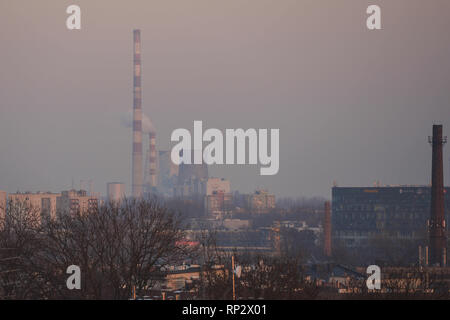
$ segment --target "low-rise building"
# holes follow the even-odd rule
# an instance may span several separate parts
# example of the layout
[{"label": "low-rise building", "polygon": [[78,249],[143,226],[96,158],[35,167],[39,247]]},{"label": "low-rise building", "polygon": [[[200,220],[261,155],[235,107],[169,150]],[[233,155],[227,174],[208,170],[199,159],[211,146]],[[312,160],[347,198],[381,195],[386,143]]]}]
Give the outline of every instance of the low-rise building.
[{"label": "low-rise building", "polygon": [[267,213],[275,208],[275,195],[269,193],[265,190],[256,190],[253,194],[245,195],[245,201],[246,209],[253,213]]},{"label": "low-rise building", "polygon": [[97,196],[88,195],[85,190],[71,190],[67,191],[63,191],[57,199],[56,207],[58,212],[62,213],[66,213],[73,214],[80,212],[81,213],[85,213],[98,208],[99,202]]},{"label": "low-rise building", "polygon": [[210,215],[220,216],[229,212],[232,210],[233,199],[232,198],[232,194],[218,191],[214,191],[213,194],[207,195],[205,197],[205,205],[204,203],[206,213]]},{"label": "low-rise building", "polygon": [[8,201],[11,201],[12,204],[20,203],[25,205],[40,218],[50,218],[54,219],[56,217],[57,203],[57,198],[62,195],[58,193],[44,192],[37,192],[35,193],[27,192],[25,193],[16,193],[8,195]]},{"label": "low-rise building", "polygon": [[[427,221],[430,217],[431,195],[431,186],[386,186],[384,187],[332,187],[332,231],[333,239],[338,241],[346,247],[366,247],[370,245],[370,240],[381,236],[397,240],[421,240],[426,239]],[[450,187],[444,187],[445,211],[447,222],[450,212]]]},{"label": "low-rise building", "polygon": [[223,193],[228,194],[231,192],[230,181],[223,178],[207,178],[209,179],[205,180],[202,186],[202,191],[204,195],[211,195],[215,193]]},{"label": "low-rise building", "polygon": [[0,220],[4,219],[6,213],[7,197],[7,193],[5,191],[1,191],[0,189]]},{"label": "low-rise building", "polygon": [[202,187],[202,193],[204,196],[204,206],[206,214],[211,215],[220,216],[229,212],[232,210],[233,200],[232,193],[231,195],[230,181],[222,178],[209,178],[203,182]]}]

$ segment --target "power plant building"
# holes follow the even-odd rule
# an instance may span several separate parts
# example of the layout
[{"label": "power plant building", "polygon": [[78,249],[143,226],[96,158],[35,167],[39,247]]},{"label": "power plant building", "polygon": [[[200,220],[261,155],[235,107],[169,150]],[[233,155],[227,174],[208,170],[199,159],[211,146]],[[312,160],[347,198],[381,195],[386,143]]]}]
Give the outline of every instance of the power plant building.
[{"label": "power plant building", "polygon": [[170,197],[174,195],[174,189],[177,183],[178,179],[179,166],[173,163],[171,159],[171,150],[161,150],[158,154],[157,163],[158,173],[157,177],[158,181],[158,193],[162,194],[162,195]]},{"label": "power plant building", "polygon": [[205,163],[201,164],[186,164],[182,163],[179,167],[178,184],[181,185],[188,183],[189,183],[193,180],[204,180],[208,179],[208,169],[206,164]]},{"label": "power plant building", "polygon": [[[183,162],[179,166],[178,176],[177,179],[177,183],[174,189],[174,196],[182,198],[195,197],[200,197],[204,195],[204,184],[208,179],[208,167],[206,163],[198,164],[193,164],[194,154],[196,152],[202,152],[197,150],[192,151],[194,152],[190,152],[191,156],[191,163],[189,164]],[[180,155],[182,156],[182,151]]]}]

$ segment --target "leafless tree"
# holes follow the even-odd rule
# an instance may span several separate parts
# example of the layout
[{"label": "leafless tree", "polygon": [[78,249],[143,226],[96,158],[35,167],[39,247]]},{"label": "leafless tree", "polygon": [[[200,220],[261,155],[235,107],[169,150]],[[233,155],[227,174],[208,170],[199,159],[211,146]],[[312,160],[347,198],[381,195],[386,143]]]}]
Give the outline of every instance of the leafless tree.
[{"label": "leafless tree", "polygon": [[200,278],[196,285],[197,298],[202,299],[209,299],[213,300],[218,299],[232,299],[232,279],[230,271],[231,271],[231,257],[233,253],[221,251],[217,245],[217,230],[213,229],[205,230],[200,230],[197,240],[199,242],[198,251],[198,257],[202,267],[201,269]]},{"label": "leafless tree", "polygon": [[[20,254],[26,267],[25,274],[39,282],[40,292],[34,292],[30,298],[53,299],[67,298],[84,299],[125,299],[130,298],[133,290],[139,294],[149,289],[152,284],[153,275],[158,274],[160,267],[180,261],[190,250],[183,244],[184,234],[179,225],[178,216],[152,200],[124,200],[120,203],[107,203],[87,212],[68,213],[58,212],[56,218],[40,224],[33,229],[34,241],[40,245],[31,247],[34,251],[29,255],[30,248],[22,246]],[[69,276],[65,271],[69,265],[78,265],[81,270],[81,290],[67,290],[66,280]],[[11,239],[9,235],[5,234],[6,238]],[[21,225],[19,229],[26,228]]]},{"label": "leafless tree", "polygon": [[232,299],[232,278],[233,272],[231,264],[231,256],[234,255],[235,259],[235,267],[239,265],[242,271],[240,277],[235,276],[235,284],[236,294],[238,298],[288,299],[313,299],[318,295],[319,291],[315,284],[308,283],[305,279],[299,255],[293,256],[282,253],[282,255],[274,257],[266,254],[256,254],[249,252],[224,252],[218,249],[216,241],[216,233],[205,231],[199,239],[205,259],[203,260],[204,264],[202,275],[198,285],[199,298],[206,299]]},{"label": "leafless tree", "polygon": [[0,299],[23,299],[32,298],[39,289],[35,274],[29,272],[30,270],[28,263],[34,256],[39,249],[41,241],[39,230],[41,224],[40,213],[34,208],[23,201],[10,201],[5,208],[5,215],[0,218]]}]

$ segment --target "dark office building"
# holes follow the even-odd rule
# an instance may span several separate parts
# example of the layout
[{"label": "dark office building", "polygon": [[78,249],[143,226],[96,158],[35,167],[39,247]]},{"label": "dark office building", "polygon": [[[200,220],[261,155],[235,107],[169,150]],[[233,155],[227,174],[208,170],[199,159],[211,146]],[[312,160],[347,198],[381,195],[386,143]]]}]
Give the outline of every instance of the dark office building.
[{"label": "dark office building", "polygon": [[[387,236],[396,239],[427,239],[427,222],[430,218],[431,187],[427,186],[391,186],[387,187],[332,187],[332,227],[333,239],[348,247],[359,247],[368,245],[371,238],[379,236]],[[450,199],[450,187],[445,187],[445,210],[447,223],[449,221]]]}]

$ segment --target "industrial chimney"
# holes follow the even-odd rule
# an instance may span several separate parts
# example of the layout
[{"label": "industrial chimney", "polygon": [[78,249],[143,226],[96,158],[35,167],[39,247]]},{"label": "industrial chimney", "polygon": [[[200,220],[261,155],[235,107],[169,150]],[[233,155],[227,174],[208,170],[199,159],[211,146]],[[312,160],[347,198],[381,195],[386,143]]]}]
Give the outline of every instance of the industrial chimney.
[{"label": "industrial chimney", "polygon": [[445,266],[446,261],[446,230],[444,206],[444,194],[443,171],[443,146],[446,142],[447,138],[442,136],[442,125],[433,125],[433,136],[429,138],[429,142],[432,146],[432,176],[431,199],[431,206],[429,226],[430,256],[430,264]]},{"label": "industrial chimney", "polygon": [[142,101],[141,78],[141,45],[140,30],[133,30],[134,40],[134,68],[133,91],[134,98],[133,101],[133,136],[132,159],[132,196],[139,199],[142,195],[143,182],[142,143]]},{"label": "industrial chimney", "polygon": [[324,205],[324,223],[323,221],[324,229],[324,252],[325,256],[330,257],[331,255],[331,210],[330,201],[326,201]]}]

